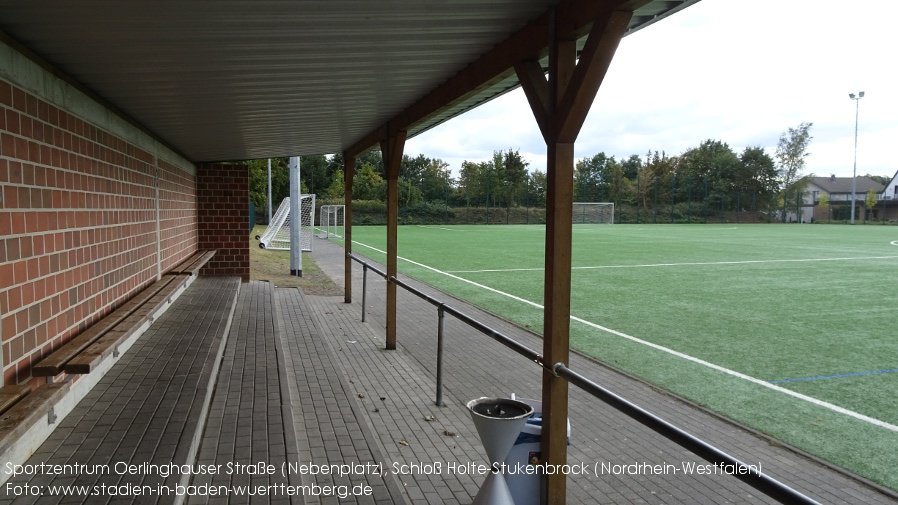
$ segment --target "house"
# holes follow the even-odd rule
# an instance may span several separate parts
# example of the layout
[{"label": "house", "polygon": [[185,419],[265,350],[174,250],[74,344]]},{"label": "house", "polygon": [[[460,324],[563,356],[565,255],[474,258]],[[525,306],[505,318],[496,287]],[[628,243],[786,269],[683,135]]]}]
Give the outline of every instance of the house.
[{"label": "house", "polygon": [[882,193],[880,193],[879,198],[881,200],[893,200],[898,201],[898,171],[896,171],[895,175],[885,187]]},{"label": "house", "polygon": [[[852,188],[852,177],[837,177],[833,175],[829,177],[808,177],[808,184],[801,214],[801,222],[821,221],[836,220],[849,220],[851,212]],[[867,177],[857,177],[854,190],[855,198],[855,221],[862,221],[869,218],[877,219],[877,209],[873,207],[873,216],[867,216],[866,195],[871,189],[876,193],[878,201],[885,189],[882,184]],[[825,194],[829,202],[828,206],[820,206],[820,197]],[[898,204],[895,211],[898,212]]]}]

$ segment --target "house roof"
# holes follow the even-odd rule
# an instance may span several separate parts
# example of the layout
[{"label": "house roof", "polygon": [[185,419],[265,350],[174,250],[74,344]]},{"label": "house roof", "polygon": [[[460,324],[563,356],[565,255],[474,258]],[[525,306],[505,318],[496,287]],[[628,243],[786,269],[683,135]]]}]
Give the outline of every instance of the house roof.
[{"label": "house roof", "polygon": [[548,12],[551,7],[582,37],[597,13],[614,10],[634,11],[627,33],[632,33],[699,0],[392,0],[384,3],[365,0],[298,1],[292,0],[236,1],[195,0],[178,2],[86,0],[75,2],[52,0],[29,2],[0,0],[0,40],[30,55],[193,161],[221,161],[304,154],[323,154],[370,147],[378,129],[400,117],[408,124],[396,124],[413,136],[518,86],[512,61],[530,51],[539,58],[546,56]]},{"label": "house roof", "polygon": [[[811,177],[809,182],[815,185],[830,194],[846,193],[849,194],[852,192],[852,177]],[[877,193],[881,193],[885,187],[881,184],[867,177],[859,176],[857,179],[855,193],[867,193],[871,188]]]}]

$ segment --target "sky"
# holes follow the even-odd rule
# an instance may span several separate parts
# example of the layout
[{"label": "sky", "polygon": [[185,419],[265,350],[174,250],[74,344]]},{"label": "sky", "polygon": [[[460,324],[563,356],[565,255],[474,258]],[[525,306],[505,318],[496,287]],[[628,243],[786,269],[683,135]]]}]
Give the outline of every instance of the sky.
[{"label": "sky", "polygon": [[[704,0],[623,39],[575,143],[575,158],[579,159],[603,152],[621,159],[636,154],[643,158],[650,149],[676,156],[710,138],[727,143],[738,155],[747,147],[762,146],[773,157],[780,135],[803,122],[814,123],[805,174],[851,176],[854,162],[855,113],[858,106],[857,173],[892,177],[898,169],[898,159],[891,149],[898,141],[898,2],[891,0]],[[495,150],[518,149],[534,170],[546,171],[545,146],[522,90],[518,89],[407,141],[404,153],[414,157],[420,154],[447,162],[456,176],[463,161],[486,161]],[[848,97],[861,91],[866,95],[858,103]]]}]

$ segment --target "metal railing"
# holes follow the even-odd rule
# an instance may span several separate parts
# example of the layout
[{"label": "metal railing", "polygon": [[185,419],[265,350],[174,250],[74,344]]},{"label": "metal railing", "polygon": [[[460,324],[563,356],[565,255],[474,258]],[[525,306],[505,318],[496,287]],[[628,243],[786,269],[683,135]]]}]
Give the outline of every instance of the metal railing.
[{"label": "metal railing", "polygon": [[542,355],[498,331],[417,289],[396,277],[388,277],[386,273],[369,264],[361,258],[351,253],[346,255],[363,266],[362,321],[365,322],[365,305],[368,268],[387,280],[399,286],[438,308],[437,366],[436,377],[436,405],[442,406],[442,372],[444,315],[448,313],[475,329],[504,345],[550,372],[637,421],[669,440],[692,452],[703,459],[724,468],[735,477],[768,496],[782,503],[802,505],[821,505],[814,500],[759,471],[757,467],[749,465],[679,428],[592,381],[561,363],[546,365]]}]

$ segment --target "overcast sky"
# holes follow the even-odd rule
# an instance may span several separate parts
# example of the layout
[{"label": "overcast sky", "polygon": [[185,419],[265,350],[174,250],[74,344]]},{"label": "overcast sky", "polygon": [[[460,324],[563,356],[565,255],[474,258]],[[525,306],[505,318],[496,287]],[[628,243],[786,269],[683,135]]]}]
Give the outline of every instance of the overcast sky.
[{"label": "overcast sky", "polygon": [[[830,0],[702,0],[687,9],[623,39],[575,145],[577,160],[603,151],[620,159],[656,150],[677,155],[709,138],[727,142],[738,154],[747,146],[763,146],[772,157],[781,133],[804,122],[814,123],[806,174],[851,176],[854,152],[855,106],[848,93],[867,92],[860,102],[857,173],[892,176],[898,169],[894,147],[898,142],[898,2],[892,0],[855,0],[847,3]],[[494,150],[518,149],[530,163],[530,168],[545,171],[545,145],[520,88],[408,141],[404,152],[412,157],[420,154],[446,161],[457,175],[462,161],[487,161]]]}]

